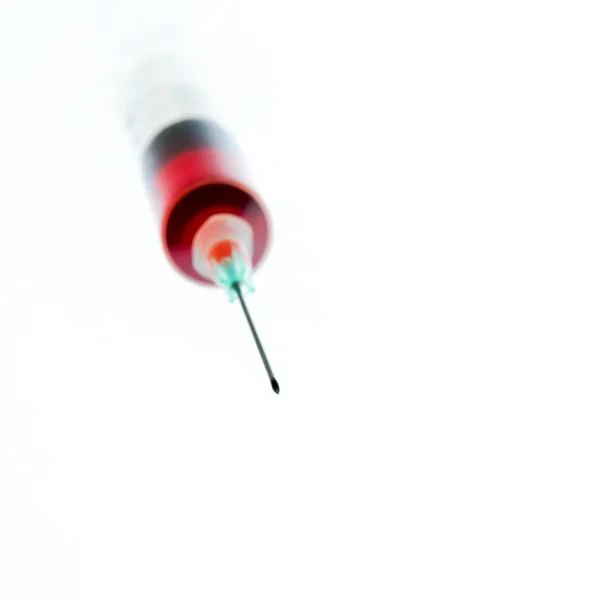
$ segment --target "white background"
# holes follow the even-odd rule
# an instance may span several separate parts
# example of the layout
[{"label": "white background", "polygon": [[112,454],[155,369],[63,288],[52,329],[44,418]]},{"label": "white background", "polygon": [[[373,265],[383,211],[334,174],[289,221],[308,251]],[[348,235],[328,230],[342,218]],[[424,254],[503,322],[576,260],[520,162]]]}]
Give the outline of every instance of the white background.
[{"label": "white background", "polygon": [[[600,22],[596,2],[302,1],[137,2],[3,1],[0,14],[0,599],[281,599],[598,598],[600,594],[599,439],[600,361],[600,211]],[[72,134],[74,111],[109,71],[107,55],[144,26],[169,20],[234,40],[243,29],[268,52],[272,86],[266,113],[238,136],[275,223],[272,252],[256,279],[258,292],[248,300],[283,390],[278,398],[271,392],[239,307],[228,304],[222,293],[192,286],[171,270],[163,254],[134,158],[102,165],[91,156],[102,135],[78,146]]]}]

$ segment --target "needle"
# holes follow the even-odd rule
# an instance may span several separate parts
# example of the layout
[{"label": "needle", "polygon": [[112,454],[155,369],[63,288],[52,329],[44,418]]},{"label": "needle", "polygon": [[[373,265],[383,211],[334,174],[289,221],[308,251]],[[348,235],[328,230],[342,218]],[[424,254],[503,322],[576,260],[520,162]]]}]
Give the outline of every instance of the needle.
[{"label": "needle", "polygon": [[271,387],[276,394],[279,394],[280,388],[278,382],[273,373],[259,337],[257,333],[242,294],[240,287],[239,282],[234,282],[232,286],[236,293],[239,299],[247,321],[252,333],[253,337],[267,373],[270,379]]}]

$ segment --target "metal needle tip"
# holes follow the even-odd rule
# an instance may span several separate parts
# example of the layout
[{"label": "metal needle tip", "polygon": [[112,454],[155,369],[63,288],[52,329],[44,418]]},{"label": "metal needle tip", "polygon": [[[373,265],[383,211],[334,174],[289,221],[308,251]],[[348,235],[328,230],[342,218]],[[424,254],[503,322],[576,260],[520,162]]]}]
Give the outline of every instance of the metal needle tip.
[{"label": "metal needle tip", "polygon": [[271,384],[273,391],[277,394],[279,394],[280,390],[280,388],[277,380],[273,377],[272,379],[271,377]]}]

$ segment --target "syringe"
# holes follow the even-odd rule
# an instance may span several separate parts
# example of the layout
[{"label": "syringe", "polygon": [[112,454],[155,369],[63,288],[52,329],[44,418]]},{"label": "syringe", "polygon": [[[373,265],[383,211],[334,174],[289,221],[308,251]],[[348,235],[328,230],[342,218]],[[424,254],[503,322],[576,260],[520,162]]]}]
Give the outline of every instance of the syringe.
[{"label": "syringe", "polygon": [[240,153],[232,137],[212,117],[204,95],[177,58],[168,56],[160,56],[144,62],[130,77],[125,91],[124,114],[126,126],[141,156],[144,176],[159,220],[164,251],[176,270],[197,283],[218,286],[225,290],[230,301],[239,300],[274,391],[279,394],[279,384],[274,376],[244,299],[244,292],[254,292],[252,275],[266,255],[270,236],[270,223],[266,209],[249,182]]}]

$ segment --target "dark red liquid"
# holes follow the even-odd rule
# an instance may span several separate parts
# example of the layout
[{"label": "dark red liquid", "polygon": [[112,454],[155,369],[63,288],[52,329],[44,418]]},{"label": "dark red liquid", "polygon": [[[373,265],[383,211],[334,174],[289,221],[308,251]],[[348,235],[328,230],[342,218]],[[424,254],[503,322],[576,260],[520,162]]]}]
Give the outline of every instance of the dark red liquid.
[{"label": "dark red liquid", "polygon": [[201,283],[212,283],[197,273],[192,267],[192,244],[195,234],[205,221],[213,215],[221,213],[229,213],[243,218],[253,227],[254,239],[253,264],[257,266],[266,251],[269,234],[268,218],[256,195],[245,182],[239,168],[239,155],[233,141],[227,133],[214,123],[200,120],[186,120],[167,127],[154,138],[143,157],[144,171],[155,198],[162,223],[163,246],[174,266],[184,275]]}]

